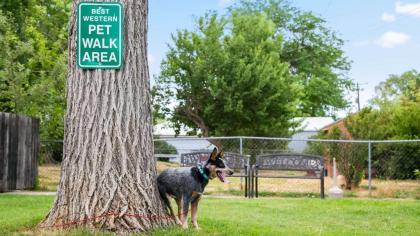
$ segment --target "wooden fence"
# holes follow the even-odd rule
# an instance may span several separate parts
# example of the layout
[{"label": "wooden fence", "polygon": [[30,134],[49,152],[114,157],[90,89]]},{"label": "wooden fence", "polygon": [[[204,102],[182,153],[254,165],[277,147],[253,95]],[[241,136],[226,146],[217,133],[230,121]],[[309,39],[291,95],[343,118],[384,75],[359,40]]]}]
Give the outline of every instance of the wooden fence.
[{"label": "wooden fence", "polygon": [[37,167],[37,160],[39,149],[39,120],[33,118],[21,116],[14,114],[0,112],[0,192],[4,192],[19,189],[27,189],[34,186],[38,170]]}]

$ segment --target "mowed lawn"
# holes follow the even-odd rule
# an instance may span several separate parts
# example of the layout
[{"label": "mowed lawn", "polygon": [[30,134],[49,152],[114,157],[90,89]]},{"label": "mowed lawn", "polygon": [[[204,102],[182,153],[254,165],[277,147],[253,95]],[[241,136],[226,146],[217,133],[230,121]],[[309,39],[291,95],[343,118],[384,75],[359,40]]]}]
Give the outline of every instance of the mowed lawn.
[{"label": "mowed lawn", "polygon": [[[420,235],[420,200],[390,200],[344,199],[340,200],[328,199],[324,200],[307,198],[245,199],[222,199],[205,196],[199,206],[199,216],[198,220],[201,227],[200,232],[192,229],[184,230],[174,227],[170,229],[152,231],[151,235],[297,235]],[[53,201],[53,196],[22,196],[1,194],[0,199],[0,235],[16,234],[50,235],[51,232],[33,231],[33,227],[39,222],[48,211]],[[68,233],[61,232],[55,235],[93,235],[81,230]]]},{"label": "mowed lawn", "polygon": [[22,230],[33,227],[41,221],[48,211],[51,206],[53,200],[53,196],[26,196],[16,195],[0,194],[0,235],[5,235],[9,234],[18,230]]}]

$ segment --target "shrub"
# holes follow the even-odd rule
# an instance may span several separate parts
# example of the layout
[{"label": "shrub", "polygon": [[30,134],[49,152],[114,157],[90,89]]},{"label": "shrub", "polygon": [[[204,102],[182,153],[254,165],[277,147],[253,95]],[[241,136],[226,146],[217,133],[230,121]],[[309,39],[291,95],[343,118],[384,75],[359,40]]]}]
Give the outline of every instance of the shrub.
[{"label": "shrub", "polygon": [[174,146],[170,144],[165,141],[155,141],[154,144],[154,153],[161,154],[177,154],[177,150]]}]

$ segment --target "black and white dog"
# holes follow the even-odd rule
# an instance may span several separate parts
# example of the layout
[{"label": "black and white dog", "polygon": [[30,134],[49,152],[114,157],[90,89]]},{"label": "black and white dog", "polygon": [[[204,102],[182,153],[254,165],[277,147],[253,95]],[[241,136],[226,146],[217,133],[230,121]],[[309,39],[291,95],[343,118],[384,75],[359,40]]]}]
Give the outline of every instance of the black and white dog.
[{"label": "black and white dog", "polygon": [[[157,178],[159,192],[170,212],[175,218],[176,222],[184,228],[188,228],[187,218],[189,206],[191,203],[191,220],[194,227],[198,229],[197,218],[197,209],[198,203],[209,180],[218,177],[222,182],[226,182],[226,176],[234,173],[225,163],[223,150],[219,152],[215,147],[204,166],[172,168],[163,171]],[[173,197],[178,205],[178,215],[175,215],[169,197]]]}]

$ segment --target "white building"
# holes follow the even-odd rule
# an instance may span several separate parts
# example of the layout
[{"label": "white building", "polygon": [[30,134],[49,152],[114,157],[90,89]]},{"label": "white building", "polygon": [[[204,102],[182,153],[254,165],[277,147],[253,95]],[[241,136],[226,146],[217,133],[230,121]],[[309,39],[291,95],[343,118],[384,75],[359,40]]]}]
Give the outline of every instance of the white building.
[{"label": "white building", "polygon": [[292,138],[293,139],[297,141],[291,141],[287,147],[291,150],[290,151],[299,153],[303,152],[308,145],[306,141],[298,141],[301,140],[305,140],[317,134],[322,128],[335,122],[333,118],[331,117],[298,117],[300,118],[295,118],[296,120],[301,121],[301,122],[300,126],[295,130],[299,131],[293,135]]}]

